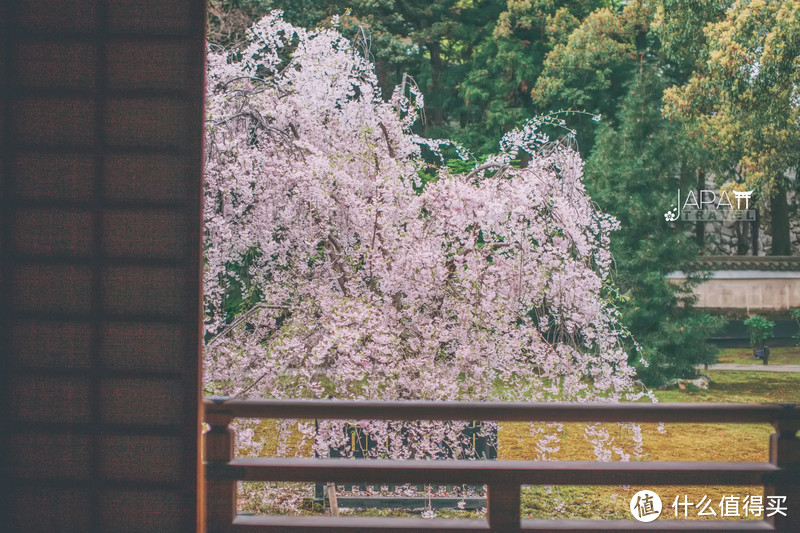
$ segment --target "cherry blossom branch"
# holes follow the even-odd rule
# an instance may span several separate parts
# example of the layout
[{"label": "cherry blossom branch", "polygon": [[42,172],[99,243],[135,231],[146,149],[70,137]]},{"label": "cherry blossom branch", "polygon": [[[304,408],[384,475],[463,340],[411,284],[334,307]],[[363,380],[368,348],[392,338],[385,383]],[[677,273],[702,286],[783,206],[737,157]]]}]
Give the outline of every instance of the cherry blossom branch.
[{"label": "cherry blossom branch", "polygon": [[469,180],[477,176],[480,172],[491,169],[497,169],[501,172],[505,172],[510,166],[505,164],[491,163],[486,163],[477,167],[465,176],[465,180]]},{"label": "cherry blossom branch", "polygon": [[341,246],[333,235],[329,234],[327,238],[327,241],[333,248],[334,253],[331,253],[332,261],[331,266],[338,275],[336,279],[339,286],[344,296],[349,296],[349,292],[347,288],[347,283],[348,279],[341,262],[343,255]]},{"label": "cherry blossom branch", "polygon": [[263,309],[273,309],[287,312],[291,309],[287,306],[281,306],[262,304],[256,304],[246,312],[238,316],[229,324],[206,342],[206,347],[210,348],[217,344],[229,333],[242,323],[249,319],[259,311]]}]

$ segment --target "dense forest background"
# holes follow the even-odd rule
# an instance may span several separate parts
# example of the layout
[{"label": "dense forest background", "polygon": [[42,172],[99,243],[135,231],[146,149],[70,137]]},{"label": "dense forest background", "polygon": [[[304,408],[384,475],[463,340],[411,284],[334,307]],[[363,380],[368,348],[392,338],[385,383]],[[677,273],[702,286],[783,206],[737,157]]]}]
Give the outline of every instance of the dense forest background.
[{"label": "dense forest background", "polygon": [[[676,189],[722,188],[752,191],[770,247],[760,253],[791,255],[800,252],[796,170],[800,161],[800,0],[676,0],[646,1],[574,0],[354,0],[209,0],[208,42],[231,49],[244,42],[248,25],[276,8],[282,10],[288,22],[310,28],[335,23],[374,63],[385,95],[401,83],[415,83],[425,96],[425,114],[416,127],[423,136],[452,139],[469,148],[476,158],[493,151],[500,136],[532,116],[557,112],[577,134],[577,146],[585,162],[585,181],[588,192],[601,209],[618,217],[623,228],[614,235],[612,250],[617,261],[614,278],[624,322],[633,334],[630,353],[642,380],[649,385],[693,374],[695,364],[713,361],[714,351],[705,340],[720,326],[721,320],[692,308],[691,287],[703,278],[692,261],[712,249],[719,229],[712,223],[667,222],[662,214],[674,203]],[[747,223],[739,223],[729,253],[753,254]],[[671,283],[663,277],[674,270],[690,273],[686,284]]]}]

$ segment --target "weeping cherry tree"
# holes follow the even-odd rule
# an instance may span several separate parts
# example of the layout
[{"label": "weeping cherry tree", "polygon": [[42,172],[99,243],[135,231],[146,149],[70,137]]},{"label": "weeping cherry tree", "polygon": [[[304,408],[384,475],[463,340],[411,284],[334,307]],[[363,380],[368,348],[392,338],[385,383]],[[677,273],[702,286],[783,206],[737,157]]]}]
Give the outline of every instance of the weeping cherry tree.
[{"label": "weeping cherry tree", "polygon": [[[607,247],[616,220],[599,212],[584,191],[581,158],[567,140],[551,143],[541,131],[541,121],[532,121],[501,138],[498,151],[468,173],[456,175],[440,165],[437,178],[424,184],[420,176],[444,142],[423,139],[411,131],[422,107],[422,97],[409,79],[384,100],[371,64],[334,29],[306,30],[289,25],[275,12],[252,27],[245,49],[208,51],[205,192],[205,300],[207,312],[206,387],[209,393],[243,397],[396,400],[620,401],[638,399],[613,306],[610,302],[607,278],[613,262]],[[441,456],[443,444],[456,449],[464,424],[350,421],[375,440],[370,455],[397,458]],[[300,424],[320,456],[335,448],[352,454],[342,423],[320,421],[318,427]],[[586,429],[600,459],[627,458],[628,454],[597,424]],[[224,311],[233,286],[255,303],[232,320]],[[552,436],[543,435],[540,448],[543,458],[554,449]]]}]

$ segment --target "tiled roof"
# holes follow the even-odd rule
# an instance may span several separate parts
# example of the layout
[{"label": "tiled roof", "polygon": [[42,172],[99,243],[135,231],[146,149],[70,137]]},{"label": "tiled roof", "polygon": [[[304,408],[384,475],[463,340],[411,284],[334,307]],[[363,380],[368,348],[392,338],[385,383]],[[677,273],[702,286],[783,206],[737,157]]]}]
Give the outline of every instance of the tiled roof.
[{"label": "tiled roof", "polygon": [[699,258],[696,262],[701,268],[714,271],[725,270],[772,271],[774,272],[781,271],[800,271],[800,256],[704,256]]}]

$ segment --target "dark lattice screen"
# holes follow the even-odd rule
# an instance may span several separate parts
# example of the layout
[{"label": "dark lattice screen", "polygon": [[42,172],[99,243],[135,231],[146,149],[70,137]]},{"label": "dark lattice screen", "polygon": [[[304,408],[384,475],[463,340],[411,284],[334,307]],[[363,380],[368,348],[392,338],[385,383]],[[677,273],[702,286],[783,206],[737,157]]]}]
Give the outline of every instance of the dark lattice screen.
[{"label": "dark lattice screen", "polygon": [[201,309],[200,276],[204,6],[203,0],[1,0],[0,5],[0,155],[0,286],[2,293],[0,342],[2,411],[3,508],[1,531],[39,532],[96,531],[193,532],[198,525],[198,418]]}]

